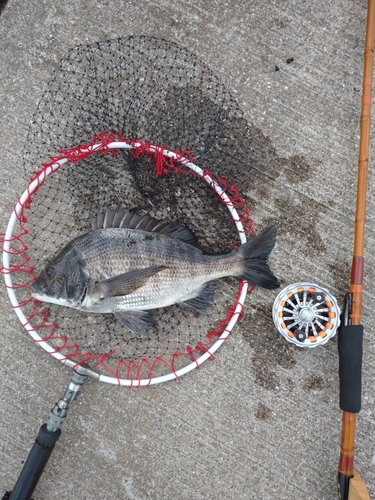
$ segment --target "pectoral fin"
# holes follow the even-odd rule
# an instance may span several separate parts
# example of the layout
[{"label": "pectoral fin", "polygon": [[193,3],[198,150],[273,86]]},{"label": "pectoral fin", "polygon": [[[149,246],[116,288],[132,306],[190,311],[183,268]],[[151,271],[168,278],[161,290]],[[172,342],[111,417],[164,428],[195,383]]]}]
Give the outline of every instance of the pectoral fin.
[{"label": "pectoral fin", "polygon": [[152,313],[148,311],[115,311],[113,314],[127,329],[143,338],[149,338],[151,332],[154,328],[154,319]]},{"label": "pectoral fin", "polygon": [[149,278],[159,272],[167,268],[167,266],[152,266],[148,268],[134,270],[96,283],[95,286],[95,290],[99,295],[101,299],[125,295],[132,293],[146,284]]}]

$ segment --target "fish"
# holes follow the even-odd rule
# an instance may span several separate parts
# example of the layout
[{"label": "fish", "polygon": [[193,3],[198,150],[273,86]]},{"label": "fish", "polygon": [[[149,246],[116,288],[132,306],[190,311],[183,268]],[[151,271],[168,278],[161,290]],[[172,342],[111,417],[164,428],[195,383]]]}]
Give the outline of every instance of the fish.
[{"label": "fish", "polygon": [[92,218],[91,230],[73,239],[49,262],[31,285],[33,298],[40,301],[69,307],[89,313],[112,313],[127,329],[141,337],[149,338],[149,332],[154,329],[153,310],[178,304],[200,313],[204,312],[212,303],[218,279],[230,276],[241,278],[256,286],[272,289],[279,288],[279,282],[266,262],[276,242],[276,227],[268,227],[244,244],[240,245],[231,252],[219,255],[203,253],[190,229],[165,221],[158,221],[146,215],[135,214],[119,206],[116,210],[108,209]]}]

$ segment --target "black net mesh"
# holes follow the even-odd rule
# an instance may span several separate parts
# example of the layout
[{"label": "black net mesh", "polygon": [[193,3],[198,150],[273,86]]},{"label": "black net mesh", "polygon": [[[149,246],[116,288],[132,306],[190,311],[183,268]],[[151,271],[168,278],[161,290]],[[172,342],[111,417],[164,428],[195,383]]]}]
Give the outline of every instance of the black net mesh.
[{"label": "black net mesh", "polygon": [[[128,139],[138,139],[181,151],[190,150],[197,165],[212,172],[217,177],[228,176],[232,184],[241,186],[241,193],[249,191],[254,178],[262,175],[262,163],[256,149],[256,138],[235,101],[209,69],[187,50],[169,41],[140,36],[112,40],[74,48],[63,58],[48,84],[32,120],[24,153],[24,168],[28,177],[59,150],[86,143],[101,132],[120,132]],[[80,162],[63,167],[46,181],[33,198],[26,226],[29,232],[26,237],[32,264],[37,272],[72,238],[90,229],[90,219],[99,209],[114,208],[119,205],[137,212],[184,225],[194,232],[202,248],[209,253],[227,252],[238,239],[234,224],[227,209],[204,182],[190,175],[169,173],[156,178],[152,164],[145,155],[135,159],[131,152],[122,150],[117,158],[111,154],[104,156],[96,154]],[[77,352],[111,356],[112,362],[125,361],[127,369],[147,358],[152,365],[157,358],[175,362],[174,370],[186,363],[186,356],[174,356],[199,342],[208,342],[206,333],[216,329],[219,321],[226,317],[228,309],[234,302],[239,280],[223,279],[215,294],[215,303],[205,316],[174,306],[156,312],[156,333],[149,339],[141,339],[128,331],[111,315],[85,314],[65,307],[49,306],[49,320],[57,325],[55,345],[79,346]],[[161,362],[154,370],[154,376],[168,369]]]}]

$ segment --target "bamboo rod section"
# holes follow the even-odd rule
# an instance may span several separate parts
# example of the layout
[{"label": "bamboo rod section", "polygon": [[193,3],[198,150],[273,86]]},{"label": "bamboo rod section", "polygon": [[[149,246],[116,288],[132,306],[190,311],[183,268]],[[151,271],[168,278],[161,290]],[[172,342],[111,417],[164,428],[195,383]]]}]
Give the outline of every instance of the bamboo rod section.
[{"label": "bamboo rod section", "polygon": [[[372,90],[372,81],[374,50],[375,26],[375,0],[368,0],[366,36],[364,55],[364,69],[363,82],[362,105],[360,124],[360,141],[359,150],[357,195],[355,225],[354,245],[351,280],[349,291],[352,296],[352,309],[349,317],[351,325],[359,325],[361,321],[363,282],[364,256],[364,243],[366,208],[366,197],[369,157],[370,128]],[[349,413],[344,411],[342,417],[341,451],[339,465],[339,474],[352,478],[354,474],[354,453],[356,414]],[[361,485],[361,481],[356,474],[355,479],[351,484],[349,491],[349,500],[369,498],[366,487],[363,482],[358,491],[358,484]]]}]

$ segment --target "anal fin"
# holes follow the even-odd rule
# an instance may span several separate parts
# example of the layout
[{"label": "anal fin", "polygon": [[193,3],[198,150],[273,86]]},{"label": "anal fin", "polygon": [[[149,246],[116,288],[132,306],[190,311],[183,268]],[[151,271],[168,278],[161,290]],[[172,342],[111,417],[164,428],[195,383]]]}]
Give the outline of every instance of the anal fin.
[{"label": "anal fin", "polygon": [[127,329],[143,338],[149,338],[155,327],[153,314],[149,311],[137,311],[117,311],[113,312],[114,315]]},{"label": "anal fin", "polygon": [[195,297],[192,298],[178,304],[180,305],[197,312],[201,313],[205,311],[208,307],[212,305],[212,302],[217,283],[217,281],[210,281],[203,286]]}]

